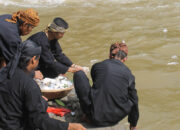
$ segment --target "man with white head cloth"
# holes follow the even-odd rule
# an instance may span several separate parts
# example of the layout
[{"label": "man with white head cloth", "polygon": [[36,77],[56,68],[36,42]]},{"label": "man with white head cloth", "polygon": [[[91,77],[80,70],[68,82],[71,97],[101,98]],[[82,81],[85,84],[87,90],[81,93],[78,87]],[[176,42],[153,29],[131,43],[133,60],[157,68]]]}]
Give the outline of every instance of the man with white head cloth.
[{"label": "man with white head cloth", "polygon": [[68,28],[68,23],[63,19],[59,17],[55,18],[54,18],[53,22],[49,24],[45,30],[37,33],[31,36],[29,39],[35,42],[41,46],[42,48],[42,52],[38,69],[43,73],[44,77],[48,77],[52,78],[56,77],[60,74],[64,74],[67,72],[71,72],[73,73],[80,70],[82,70],[84,69],[80,66],[73,64],[71,60],[64,54],[60,45],[58,41],[60,39],[63,37]]}]

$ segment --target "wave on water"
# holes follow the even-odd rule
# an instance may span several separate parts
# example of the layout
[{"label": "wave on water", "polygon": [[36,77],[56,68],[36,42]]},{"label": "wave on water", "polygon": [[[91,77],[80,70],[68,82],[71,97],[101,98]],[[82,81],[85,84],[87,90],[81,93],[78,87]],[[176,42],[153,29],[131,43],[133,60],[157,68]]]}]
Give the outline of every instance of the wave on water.
[{"label": "wave on water", "polygon": [[63,3],[65,0],[0,0],[0,5],[7,6],[14,6],[27,7],[31,7],[35,8],[42,7],[55,7]]},{"label": "wave on water", "polygon": [[[124,4],[129,3],[135,3],[141,1],[139,0],[106,0],[109,2],[116,2]],[[100,0],[102,1],[104,0]]]},{"label": "wave on water", "polygon": [[40,7],[56,7],[60,5],[66,1],[68,2],[83,3],[81,2],[85,3],[82,5],[87,6],[92,6],[94,7],[93,3],[100,2],[107,3],[112,2],[112,3],[116,2],[124,4],[127,3],[132,3],[141,1],[139,0],[97,0],[93,2],[94,1],[88,0],[0,0],[0,5],[7,6],[12,6],[27,7],[39,8]]},{"label": "wave on water", "polygon": [[176,60],[178,60],[178,56],[174,55],[172,56],[171,57],[171,61],[168,62],[167,65],[176,65],[180,63]]},{"label": "wave on water", "polygon": [[167,65],[176,65],[180,63],[177,62],[168,62]]}]

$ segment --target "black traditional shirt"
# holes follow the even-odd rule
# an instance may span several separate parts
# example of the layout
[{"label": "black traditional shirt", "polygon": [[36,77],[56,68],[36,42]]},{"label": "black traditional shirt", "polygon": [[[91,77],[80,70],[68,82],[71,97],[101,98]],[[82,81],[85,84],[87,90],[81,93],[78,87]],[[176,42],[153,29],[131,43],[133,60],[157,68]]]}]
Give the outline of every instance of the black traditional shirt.
[{"label": "black traditional shirt", "polygon": [[57,39],[49,41],[45,33],[46,32],[38,32],[30,37],[29,39],[35,42],[41,46],[42,47],[42,51],[39,63],[39,68],[41,72],[42,72],[45,77],[55,77],[59,75],[59,74],[63,74],[67,72],[68,68],[73,64],[69,58],[63,53],[60,45]]},{"label": "black traditional shirt", "polygon": [[47,112],[46,111],[47,107],[47,103],[46,102],[42,97],[39,86],[36,83],[31,77],[31,76],[26,74],[23,70],[17,68],[12,78],[11,79],[7,79],[4,81],[0,83],[0,130],[34,130],[38,128],[38,129],[47,130],[67,130],[68,128],[68,123],[53,119],[49,117]]},{"label": "black traditional shirt", "polygon": [[98,125],[106,126],[111,125],[116,123],[122,119],[127,115],[128,115],[128,119],[131,125],[136,126],[139,117],[138,100],[137,92],[135,88],[135,79],[131,72],[126,65],[124,65],[121,61],[113,59],[107,59],[107,60],[97,63],[92,67],[91,74],[93,82],[93,85],[91,89],[91,93],[90,96],[92,104],[91,105],[91,112],[92,120]]},{"label": "black traditional shirt", "polygon": [[11,19],[12,16],[7,14],[8,15],[1,15],[0,18],[0,50],[1,50],[4,57],[7,62],[9,62],[12,57],[16,52],[17,51],[17,47],[22,41],[20,35],[19,27],[19,23],[18,22],[16,23],[7,22],[5,19]]}]

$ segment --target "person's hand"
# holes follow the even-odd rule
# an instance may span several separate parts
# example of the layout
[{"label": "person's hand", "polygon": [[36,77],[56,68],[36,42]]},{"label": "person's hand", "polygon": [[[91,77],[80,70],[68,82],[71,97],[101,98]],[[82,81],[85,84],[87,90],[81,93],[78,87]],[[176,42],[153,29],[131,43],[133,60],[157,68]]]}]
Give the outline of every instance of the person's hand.
[{"label": "person's hand", "polygon": [[77,65],[73,64],[72,63],[71,67],[75,67]]},{"label": "person's hand", "polygon": [[137,127],[130,126],[130,130],[137,130]]},{"label": "person's hand", "polygon": [[73,67],[69,67],[68,72],[72,72],[72,73],[76,72],[76,69]]},{"label": "person's hand", "polygon": [[47,100],[49,99],[44,96],[41,97],[46,101],[49,101]]},{"label": "person's hand", "polygon": [[81,67],[83,66],[73,64],[73,67],[77,70],[75,71],[80,71],[81,70],[85,72],[86,74],[86,72],[85,68],[88,68],[86,67]]},{"label": "person's hand", "polygon": [[39,79],[42,80],[44,78],[42,73],[38,70],[39,71],[35,71],[35,76],[34,77],[35,79]]},{"label": "person's hand", "polygon": [[71,67],[76,68],[83,68],[81,66],[74,64],[72,64]]},{"label": "person's hand", "polygon": [[81,70],[83,71],[83,67],[82,67],[78,65],[73,64],[70,68],[69,66],[68,72],[70,72],[74,73]]},{"label": "person's hand", "polygon": [[82,67],[78,65],[75,66],[76,71],[80,71],[80,70],[84,71],[83,67]]},{"label": "person's hand", "polygon": [[86,130],[86,128],[84,128],[81,124],[75,123],[69,123],[69,125],[68,130]]}]

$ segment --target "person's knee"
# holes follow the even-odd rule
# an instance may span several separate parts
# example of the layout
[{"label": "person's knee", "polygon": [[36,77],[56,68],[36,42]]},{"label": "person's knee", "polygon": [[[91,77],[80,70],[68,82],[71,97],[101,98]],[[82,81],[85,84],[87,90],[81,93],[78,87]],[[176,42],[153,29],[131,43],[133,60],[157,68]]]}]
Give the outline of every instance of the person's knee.
[{"label": "person's knee", "polygon": [[77,71],[79,72],[75,72],[73,78],[74,83],[75,87],[77,84],[79,87],[80,84],[78,83],[81,83],[81,85],[85,85],[88,83],[86,82],[90,82],[89,81],[86,75],[83,71]]},{"label": "person's knee", "polygon": [[74,78],[78,77],[82,77],[86,76],[84,72],[80,70],[80,71],[75,72],[74,74]]}]

